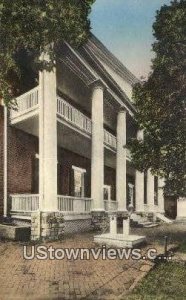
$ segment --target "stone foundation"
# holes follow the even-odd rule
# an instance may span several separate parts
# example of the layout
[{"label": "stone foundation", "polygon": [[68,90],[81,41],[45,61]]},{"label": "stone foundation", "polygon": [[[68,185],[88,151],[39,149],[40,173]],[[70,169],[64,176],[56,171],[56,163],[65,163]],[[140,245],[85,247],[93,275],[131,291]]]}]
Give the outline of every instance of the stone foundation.
[{"label": "stone foundation", "polygon": [[52,240],[56,240],[61,239],[64,233],[64,217],[62,213],[58,212],[36,212],[31,214],[31,240],[35,241],[41,239]]},{"label": "stone foundation", "polygon": [[32,213],[31,220],[31,240],[36,241],[40,239],[51,240],[57,240],[61,239],[64,235],[76,233],[88,232],[89,231],[93,228],[92,225],[92,221],[91,216],[76,216],[64,216],[63,213],[57,212],[50,213],[48,212],[34,212],[36,213]]},{"label": "stone foundation", "polygon": [[95,230],[100,230],[105,232],[109,227],[109,220],[108,213],[104,211],[94,211],[90,214],[92,215],[92,219],[91,224],[92,222],[92,228]]}]

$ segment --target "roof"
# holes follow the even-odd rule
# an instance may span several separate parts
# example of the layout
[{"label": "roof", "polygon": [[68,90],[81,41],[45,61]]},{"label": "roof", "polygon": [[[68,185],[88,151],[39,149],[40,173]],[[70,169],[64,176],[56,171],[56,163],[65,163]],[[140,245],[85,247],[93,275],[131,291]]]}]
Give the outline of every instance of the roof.
[{"label": "roof", "polygon": [[104,45],[95,35],[91,34],[90,38],[84,46],[85,49],[90,50],[98,57],[102,60],[113,69],[116,73],[130,84],[133,85],[139,82],[139,79],[118,60]]}]

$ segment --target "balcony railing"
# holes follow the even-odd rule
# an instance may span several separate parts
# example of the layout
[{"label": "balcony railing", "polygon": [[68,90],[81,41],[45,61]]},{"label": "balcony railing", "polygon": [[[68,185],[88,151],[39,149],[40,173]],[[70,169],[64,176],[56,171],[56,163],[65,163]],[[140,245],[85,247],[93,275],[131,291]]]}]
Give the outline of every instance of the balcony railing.
[{"label": "balcony railing", "polygon": [[[60,117],[70,124],[91,136],[92,133],[92,124],[91,119],[70,104],[59,96],[57,96],[57,113],[59,117]],[[11,120],[12,120],[25,114],[34,111],[39,105],[39,87],[37,87],[22,95],[16,99],[16,105],[15,109],[11,109],[10,114],[10,116]],[[108,146],[113,149],[116,150],[117,146],[117,140],[115,136],[106,130],[104,130],[104,142],[106,146]],[[130,158],[130,156],[128,152],[126,157]]]},{"label": "balcony railing", "polygon": [[39,92],[39,88],[37,87],[22,95],[16,99],[16,104],[15,109],[11,109],[10,114],[10,118],[13,119],[22,115],[25,113],[27,113],[38,107],[39,100],[38,96]]},{"label": "balcony railing", "polygon": [[61,116],[67,121],[84,131],[89,134],[91,134],[92,128],[91,124],[91,120],[82,113],[67,102],[63,99],[59,97],[57,97],[57,113]]},{"label": "balcony railing", "polygon": [[[91,135],[92,131],[92,124],[91,119],[86,116],[66,101],[63,99],[59,97],[57,97],[57,111],[58,115],[64,119],[71,124],[85,132],[90,135]],[[115,149],[116,149],[117,144],[116,141],[116,137],[110,133],[106,130],[104,130],[104,140],[105,144]]]},{"label": "balcony railing", "polygon": [[58,198],[58,207],[59,211],[67,212],[84,213],[88,212],[87,213],[91,211],[91,207],[92,199],[88,198],[82,198],[67,196],[59,195]]},{"label": "balcony railing", "polygon": [[37,211],[39,208],[39,195],[29,194],[13,194],[15,195],[10,195],[11,201],[11,212],[30,212]]},{"label": "balcony railing", "polygon": [[111,201],[107,200],[104,200],[104,207],[105,211],[117,211],[118,207],[118,202],[110,200]]},{"label": "balcony railing", "polygon": [[104,131],[104,141],[106,145],[110,146],[115,149],[117,148],[117,142],[116,137],[109,132],[105,130]]}]

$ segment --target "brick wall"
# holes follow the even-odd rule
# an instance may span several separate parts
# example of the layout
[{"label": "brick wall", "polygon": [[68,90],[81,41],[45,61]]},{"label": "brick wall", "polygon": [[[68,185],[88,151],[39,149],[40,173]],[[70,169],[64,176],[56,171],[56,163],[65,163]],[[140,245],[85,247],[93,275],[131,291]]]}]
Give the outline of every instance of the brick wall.
[{"label": "brick wall", "polygon": [[36,153],[38,153],[38,138],[35,137],[13,127],[9,126],[8,131],[8,193],[31,193],[33,186],[32,176],[33,170],[33,163]]},{"label": "brick wall", "polygon": [[[38,138],[28,134],[14,127],[8,126],[8,154],[7,152],[8,158],[8,194],[15,193],[31,193],[33,184],[32,180],[33,164],[33,159],[38,151]],[[3,110],[4,110],[2,106],[0,106],[0,215],[4,214],[3,213],[3,188],[4,184],[3,183],[3,142],[4,136],[3,138],[4,132],[3,133],[4,126],[4,115]]]},{"label": "brick wall", "polygon": [[[38,153],[38,138],[28,134],[12,126],[8,126],[8,194],[21,193],[36,193],[36,184],[38,190],[38,184],[33,179],[33,173],[37,175],[38,171],[34,173],[34,168],[36,167],[35,160],[35,154]],[[85,169],[86,169],[85,182],[85,197],[91,197],[91,160],[64,149],[58,147],[58,193],[65,195],[73,195],[71,179],[72,181],[72,165]],[[3,107],[0,105],[0,214],[3,214]],[[112,199],[115,199],[115,170],[105,167],[105,184],[112,186]]]},{"label": "brick wall", "polygon": [[85,197],[90,197],[91,195],[91,178],[90,180],[91,172],[91,164],[90,160],[86,158],[69,151],[61,148],[58,148],[58,193],[64,195],[73,195],[72,186],[71,181],[73,176],[72,167],[73,165],[80,168],[86,169],[85,180]]},{"label": "brick wall", "polygon": [[[71,180],[72,180],[72,167],[73,165],[80,168],[86,169],[85,178],[85,197],[91,197],[91,160],[74,153],[64,149],[60,148],[58,150],[58,193],[62,195],[73,195]],[[104,183],[107,185],[111,185],[111,197],[114,201],[116,199],[115,182],[116,174],[115,170],[112,169],[108,167],[105,167],[104,174]]]}]

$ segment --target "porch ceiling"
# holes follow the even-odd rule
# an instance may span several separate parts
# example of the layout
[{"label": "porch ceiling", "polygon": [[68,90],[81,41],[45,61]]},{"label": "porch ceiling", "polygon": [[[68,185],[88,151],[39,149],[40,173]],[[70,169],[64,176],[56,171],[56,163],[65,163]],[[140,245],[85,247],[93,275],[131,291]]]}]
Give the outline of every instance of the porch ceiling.
[{"label": "porch ceiling", "polygon": [[39,136],[39,119],[38,115],[35,115],[29,118],[24,119],[24,120],[17,123],[13,125],[15,127],[27,133],[37,137]]}]

